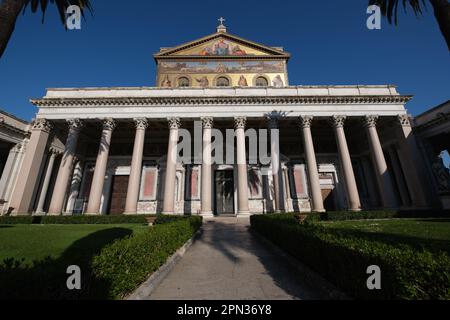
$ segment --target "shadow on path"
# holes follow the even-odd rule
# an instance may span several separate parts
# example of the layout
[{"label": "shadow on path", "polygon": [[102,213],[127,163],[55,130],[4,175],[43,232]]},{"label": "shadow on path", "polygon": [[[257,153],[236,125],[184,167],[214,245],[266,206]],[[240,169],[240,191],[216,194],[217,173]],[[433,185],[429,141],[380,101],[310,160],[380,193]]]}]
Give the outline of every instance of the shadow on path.
[{"label": "shadow on path", "polygon": [[151,295],[149,299],[246,299],[321,299],[320,295],[308,286],[298,271],[275,252],[267,247],[249,232],[249,218],[216,218],[204,222],[202,235],[193,245],[167,277]]}]

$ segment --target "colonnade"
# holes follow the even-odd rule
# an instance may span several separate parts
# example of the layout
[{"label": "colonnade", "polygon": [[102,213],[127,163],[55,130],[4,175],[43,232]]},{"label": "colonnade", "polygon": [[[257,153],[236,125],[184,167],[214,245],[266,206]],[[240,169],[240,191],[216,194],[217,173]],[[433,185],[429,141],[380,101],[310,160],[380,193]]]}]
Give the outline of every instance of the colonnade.
[{"label": "colonnade", "polygon": [[[67,120],[69,130],[48,212],[51,215],[58,215],[62,213],[69,182],[72,175],[78,142],[84,121],[77,119]],[[363,118],[364,124],[380,197],[383,207],[390,208],[396,204],[392,202],[393,188],[377,130],[377,116],[370,115]],[[352,164],[345,131],[345,116],[334,116],[327,118],[333,128],[345,187],[348,209],[352,211],[361,211],[361,202]],[[113,132],[118,121],[109,118],[102,120],[103,128],[88,202],[86,214],[96,215],[100,213],[101,200]],[[319,174],[311,128],[314,121],[313,116],[299,116],[298,121],[301,133],[306,163],[310,195],[311,210],[318,212],[325,211],[321,190]],[[135,127],[135,137],[125,209],[125,214],[136,214],[139,196],[146,131],[150,120],[145,118],[134,119]],[[237,172],[238,215],[250,215],[248,188],[248,170],[245,137],[247,117],[234,117],[234,126],[237,146],[236,150]],[[201,175],[201,216],[213,216],[212,199],[212,161],[211,148],[214,117],[201,118],[203,130],[203,145]],[[178,152],[177,148],[181,118],[168,118],[169,133],[165,180],[163,214],[171,214],[175,213],[175,196],[177,157]],[[280,181],[280,167],[279,134],[271,135],[271,155],[273,178],[275,211],[279,212],[284,210],[284,196]],[[42,211],[49,187],[50,179],[57,153],[52,149],[45,173],[36,211]],[[42,148],[41,137],[47,138],[50,126],[44,119],[40,119],[33,129],[31,139],[31,149]],[[420,194],[417,179],[408,178],[408,188],[415,194]],[[279,122],[283,120],[271,117],[268,122],[269,129],[278,128]],[[403,115],[398,117],[405,136],[405,146],[407,136],[411,132],[407,130]],[[29,188],[26,180],[22,186]],[[32,162],[23,165],[36,166]],[[28,206],[22,203],[22,209]],[[31,168],[24,168],[29,172]],[[408,163],[410,167],[414,164]]]}]

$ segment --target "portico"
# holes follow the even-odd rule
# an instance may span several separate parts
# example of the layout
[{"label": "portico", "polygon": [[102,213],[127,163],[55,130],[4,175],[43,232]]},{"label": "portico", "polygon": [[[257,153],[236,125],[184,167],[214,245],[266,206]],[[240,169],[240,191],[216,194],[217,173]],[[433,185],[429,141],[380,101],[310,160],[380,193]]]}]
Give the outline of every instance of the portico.
[{"label": "portico", "polygon": [[[52,194],[49,214],[74,213],[107,214],[111,211],[130,214],[137,213],[198,214],[209,216],[217,214],[217,171],[231,170],[233,181],[233,214],[244,215],[255,213],[290,211],[319,211],[338,209],[360,210],[361,208],[409,206],[393,177],[407,185],[406,193],[418,187],[404,177],[405,168],[388,167],[385,150],[390,150],[391,140],[379,136],[385,136],[394,125],[403,128],[404,124],[400,121],[406,113],[403,104],[410,98],[396,94],[395,87],[333,87],[334,95],[325,94],[322,87],[295,87],[275,89],[156,89],[152,88],[130,89],[85,89],[49,90],[47,97],[33,102],[40,107],[39,118],[30,136],[45,144],[41,132],[51,127],[59,132],[68,131],[66,147]],[[270,141],[268,148],[272,161],[267,167],[257,162],[251,164],[246,130],[272,129],[275,123],[279,129],[278,144]],[[211,163],[211,132],[212,128],[220,130],[235,129],[235,163]],[[179,130],[184,128],[195,138],[194,121],[202,123],[201,139],[202,143],[201,161],[185,164],[177,162],[177,144],[180,139]],[[125,185],[121,202],[114,201],[115,188],[119,188],[119,180]],[[187,97],[169,108],[157,105],[166,105],[182,92]],[[94,108],[97,115],[103,110],[109,117],[95,119],[89,114]],[[354,97],[339,96],[340,91],[347,93],[353,89]],[[133,113],[122,115],[124,102]],[[69,190],[78,195],[74,201],[69,201]],[[273,171],[272,165],[279,167],[278,174],[262,174]],[[130,98],[101,98],[120,94]],[[231,115],[225,116],[223,109],[235,110]],[[371,198],[379,198],[379,203],[372,205]],[[194,101],[198,112],[191,111]],[[51,151],[43,148],[38,152],[46,153]],[[125,177],[125,182],[116,177]],[[99,108],[94,104],[105,104]],[[278,146],[279,150],[269,151]],[[366,94],[360,95],[362,88]],[[377,195],[371,194],[378,189]]]}]

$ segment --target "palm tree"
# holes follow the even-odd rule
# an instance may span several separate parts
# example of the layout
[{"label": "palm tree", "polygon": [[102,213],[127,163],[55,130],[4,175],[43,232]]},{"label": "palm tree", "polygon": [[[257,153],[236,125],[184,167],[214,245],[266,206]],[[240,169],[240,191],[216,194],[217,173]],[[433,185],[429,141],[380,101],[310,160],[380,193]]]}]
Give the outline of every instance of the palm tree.
[{"label": "palm tree", "polygon": [[[434,10],[434,14],[449,49],[450,51],[450,3],[446,0],[428,0],[431,4]],[[378,5],[380,8],[383,15],[387,17],[389,24],[393,22],[397,25],[397,14],[400,0],[369,0],[369,5]],[[406,9],[407,6],[411,7],[415,15],[420,15],[424,12],[422,8],[426,7],[426,0],[401,0],[403,7]]]},{"label": "palm tree", "polygon": [[84,16],[84,10],[87,9],[92,13],[92,7],[89,0],[0,0],[0,58],[1,58],[5,50],[13,32],[14,31],[17,19],[20,13],[25,11],[28,5],[31,5],[32,12],[35,13],[40,7],[43,15],[42,21],[44,21],[45,12],[49,3],[55,4],[57,7],[61,21],[65,26],[66,14],[67,8],[72,5],[77,5],[80,7],[82,15]]}]

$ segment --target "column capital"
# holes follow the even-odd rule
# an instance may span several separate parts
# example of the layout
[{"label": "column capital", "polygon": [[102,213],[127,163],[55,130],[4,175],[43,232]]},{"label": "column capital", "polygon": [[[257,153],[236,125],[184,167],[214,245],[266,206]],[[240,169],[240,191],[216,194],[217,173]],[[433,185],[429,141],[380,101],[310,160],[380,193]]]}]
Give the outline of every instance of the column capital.
[{"label": "column capital", "polygon": [[201,118],[202,124],[203,129],[212,129],[214,122],[214,118],[212,117],[203,117]]},{"label": "column capital", "polygon": [[22,142],[20,142],[16,144],[11,148],[11,152],[18,153],[19,153],[23,150],[24,146],[24,143]]},{"label": "column capital", "polygon": [[403,115],[398,115],[397,118],[399,122],[399,124],[403,127],[410,127],[411,125],[409,116],[406,114],[401,114]]},{"label": "column capital", "polygon": [[335,128],[343,128],[345,124],[346,118],[347,118],[346,116],[338,115],[333,115],[329,120],[330,124]]},{"label": "column capital", "polygon": [[279,118],[276,116],[267,116],[268,126],[269,129],[277,129],[278,127]]},{"label": "column capital", "polygon": [[50,132],[53,127],[53,126],[47,119],[39,118],[41,119],[36,119],[33,123],[32,130],[39,131],[44,131],[48,133]]},{"label": "column capital", "polygon": [[114,119],[110,118],[105,118],[107,119],[103,119],[102,123],[103,127],[104,130],[113,131],[116,127],[117,123]]},{"label": "column capital", "polygon": [[138,130],[145,130],[147,129],[149,124],[148,125],[148,120],[145,118],[136,118],[134,119],[135,127]]},{"label": "column capital", "polygon": [[247,118],[245,117],[235,117],[234,120],[234,125],[235,129],[245,129],[247,121]]},{"label": "column capital", "polygon": [[77,130],[81,130],[84,125],[84,123],[79,119],[69,119],[66,121],[69,127],[69,129]]},{"label": "column capital", "polygon": [[50,147],[48,153],[49,151],[50,156],[51,155],[57,156],[63,153],[62,151],[54,147]]},{"label": "column capital", "polygon": [[180,118],[172,117],[171,118],[167,118],[168,124],[170,130],[177,129],[179,129],[181,127],[181,123]]},{"label": "column capital", "polygon": [[376,127],[378,119],[379,118],[378,115],[366,115],[363,120],[363,122],[364,126],[369,128],[372,127]]},{"label": "column capital", "polygon": [[304,129],[305,128],[311,128],[312,122],[314,118],[313,116],[307,116],[303,115],[299,117],[300,127]]}]

